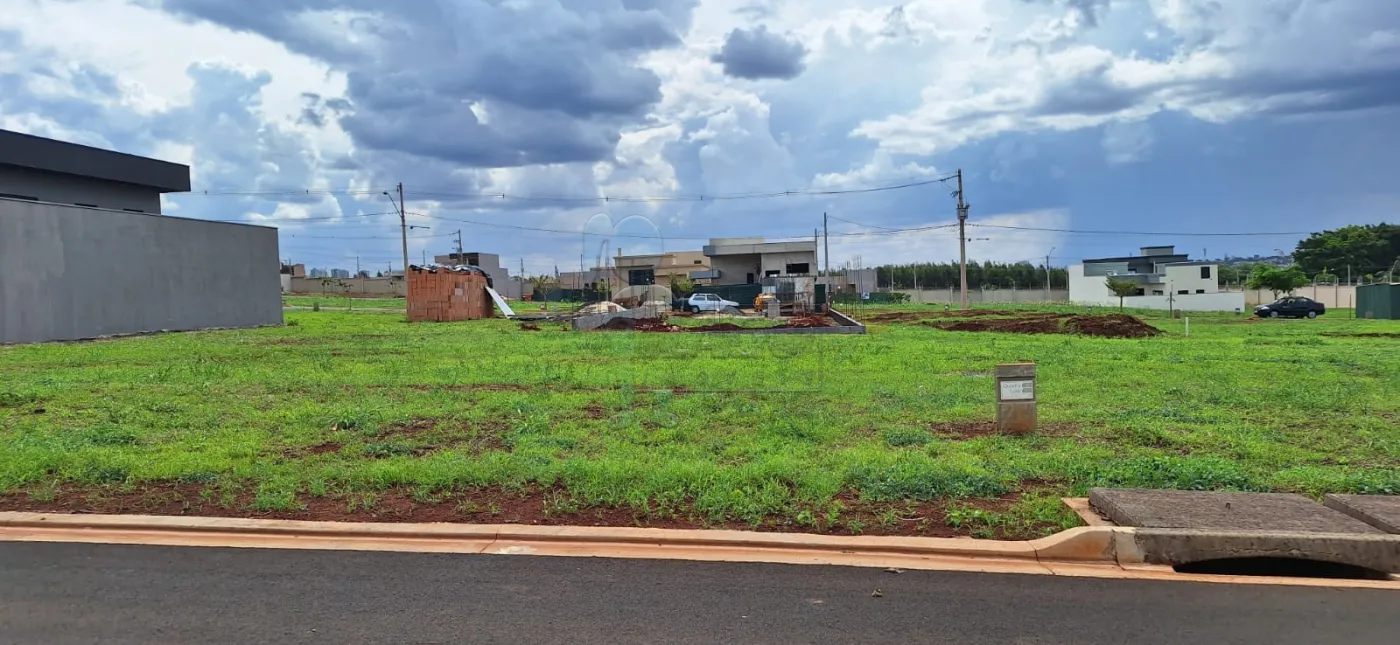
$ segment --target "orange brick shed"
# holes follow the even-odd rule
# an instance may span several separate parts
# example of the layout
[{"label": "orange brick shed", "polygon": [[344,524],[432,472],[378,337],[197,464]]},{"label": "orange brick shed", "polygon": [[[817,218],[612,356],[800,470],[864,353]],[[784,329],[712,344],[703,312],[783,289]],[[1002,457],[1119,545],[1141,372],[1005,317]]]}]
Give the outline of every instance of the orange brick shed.
[{"label": "orange brick shed", "polygon": [[411,266],[407,274],[407,301],[408,321],[413,322],[429,321],[444,322],[489,318],[493,316],[492,301],[486,290],[488,286],[487,277],[475,271],[460,271],[442,267],[427,267]]}]

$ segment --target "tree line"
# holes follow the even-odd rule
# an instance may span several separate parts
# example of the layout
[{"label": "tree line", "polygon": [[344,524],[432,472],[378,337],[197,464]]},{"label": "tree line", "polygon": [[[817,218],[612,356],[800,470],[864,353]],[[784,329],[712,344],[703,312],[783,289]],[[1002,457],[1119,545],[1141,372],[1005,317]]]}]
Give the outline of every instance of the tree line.
[{"label": "tree line", "polygon": [[[986,262],[968,262],[967,269],[969,289],[1045,289],[1047,274],[1045,265],[1035,265],[1028,262],[1008,263]],[[960,271],[958,263],[919,263],[899,265],[887,265],[876,267],[876,274],[879,288],[909,289],[943,289],[960,285]],[[1068,269],[1050,267],[1049,280],[1051,288],[1062,289],[1068,286]]]},{"label": "tree line", "polygon": [[1313,234],[1299,242],[1293,254],[1294,261],[1302,272],[1311,278],[1333,281],[1345,281],[1349,272],[1353,282],[1393,279],[1400,274],[1400,225],[1381,223],[1374,225],[1352,225]]}]

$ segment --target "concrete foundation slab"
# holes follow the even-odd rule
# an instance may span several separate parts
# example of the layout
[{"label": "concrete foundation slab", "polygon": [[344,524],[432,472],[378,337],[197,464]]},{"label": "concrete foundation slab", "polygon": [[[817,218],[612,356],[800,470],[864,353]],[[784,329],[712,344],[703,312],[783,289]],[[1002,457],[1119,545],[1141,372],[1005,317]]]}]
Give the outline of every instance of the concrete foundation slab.
[{"label": "concrete foundation slab", "polygon": [[1400,496],[1329,494],[1324,497],[1324,505],[1391,534],[1400,534]]},{"label": "concrete foundation slab", "polygon": [[1325,507],[1299,495],[1288,494],[1097,488],[1090,491],[1090,504],[1120,526],[1152,528],[1258,532],[1296,532],[1338,534],[1381,534],[1381,530],[1338,511]]}]

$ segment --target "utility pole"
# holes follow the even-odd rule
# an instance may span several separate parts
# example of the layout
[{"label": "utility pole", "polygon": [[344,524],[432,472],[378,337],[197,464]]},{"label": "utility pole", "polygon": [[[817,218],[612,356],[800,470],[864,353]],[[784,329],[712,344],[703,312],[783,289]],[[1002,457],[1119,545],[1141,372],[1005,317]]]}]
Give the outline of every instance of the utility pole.
[{"label": "utility pole", "polygon": [[407,278],[408,256],[406,213],[406,203],[404,197],[404,193],[403,184],[400,182],[397,187],[399,195],[399,208],[401,220],[401,229],[402,249],[404,262],[403,267],[405,281]]},{"label": "utility pole", "polygon": [[[397,190],[399,197],[398,203],[394,205],[400,216],[401,226],[402,254],[405,280],[407,275],[408,259],[407,229],[403,185],[401,182],[397,186]],[[388,191],[383,191],[383,194],[390,197],[391,203],[393,203],[393,198]],[[390,265],[390,274],[392,274],[392,265]]]},{"label": "utility pole", "polygon": [[963,179],[961,169],[956,172],[958,188],[957,192],[958,202],[957,210],[960,242],[960,273],[961,295],[961,310],[967,310],[967,276],[966,235],[965,229],[969,206],[964,201]]},{"label": "utility pole", "polygon": [[1046,274],[1045,300],[1047,303],[1051,301],[1051,275],[1050,264],[1051,258],[1056,247],[1052,247],[1046,258],[1045,268]]},{"label": "utility pole", "polygon": [[825,270],[829,280],[831,276],[830,271],[829,233],[828,228],[828,218],[825,212],[823,214],[823,224],[822,231],[824,242],[824,251],[823,251],[825,266]]},{"label": "utility pole", "polygon": [[458,264],[465,264],[462,237],[462,232],[459,228],[457,232],[457,240]]}]

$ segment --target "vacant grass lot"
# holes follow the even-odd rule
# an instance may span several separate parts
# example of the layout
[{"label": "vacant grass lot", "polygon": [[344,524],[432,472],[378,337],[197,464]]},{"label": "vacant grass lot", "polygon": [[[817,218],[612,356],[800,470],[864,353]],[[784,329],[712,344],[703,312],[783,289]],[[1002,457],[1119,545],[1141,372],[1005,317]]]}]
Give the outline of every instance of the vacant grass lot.
[{"label": "vacant grass lot", "polygon": [[323,308],[373,308],[406,309],[406,300],[401,298],[379,298],[347,297],[343,295],[329,294],[325,295],[287,295],[282,298],[286,306],[309,307],[318,304]]},{"label": "vacant grass lot", "polygon": [[[761,336],[611,332],[573,333],[549,322],[530,332],[507,320],[410,325],[398,314],[294,311],[283,328],[160,335],[105,341],[0,348],[0,508],[240,515],[334,519],[720,526],[849,533],[1023,537],[1075,524],[1056,500],[1095,485],[1321,492],[1400,493],[1400,323],[1330,317],[1313,321],[1254,321],[1225,315],[1192,317],[1189,339],[1180,320],[1148,318],[1167,335],[1139,340],[940,331],[912,321],[873,325],[866,336]],[[994,364],[1027,360],[1039,363],[1042,433],[1026,438],[991,433]],[[941,313],[942,306],[899,310]]]}]

